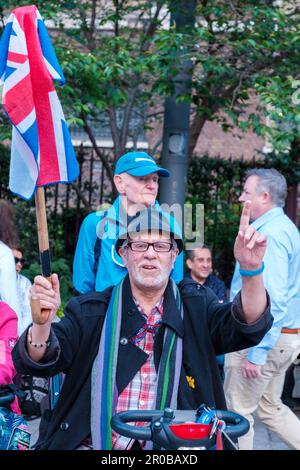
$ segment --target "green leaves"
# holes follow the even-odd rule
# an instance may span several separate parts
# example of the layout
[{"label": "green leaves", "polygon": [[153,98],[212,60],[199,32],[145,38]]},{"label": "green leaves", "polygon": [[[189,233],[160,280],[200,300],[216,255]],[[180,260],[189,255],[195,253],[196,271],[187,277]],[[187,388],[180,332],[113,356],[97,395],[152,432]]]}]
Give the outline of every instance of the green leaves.
[{"label": "green leaves", "polygon": [[[297,91],[292,85],[300,76],[300,64],[298,47],[300,37],[299,14],[296,10],[289,14],[273,5],[273,1],[255,0],[221,2],[217,0],[198,1],[195,27],[178,34],[174,25],[170,29],[168,12],[173,3],[159,0],[155,2],[141,1],[108,2],[104,0],[83,2],[78,0],[42,2],[38,0],[36,4],[43,16],[54,21],[56,29],[47,27],[55,43],[55,49],[67,80],[67,85],[59,91],[65,113],[69,122],[83,125],[82,116],[113,111],[110,115],[116,115],[119,109],[127,110],[131,120],[133,108],[161,105],[174,90],[173,78],[178,74],[182,61],[190,62],[192,73],[192,92],[191,101],[195,112],[205,119],[215,119],[219,110],[225,110],[232,121],[245,131],[251,126],[258,134],[267,134],[279,152],[299,135],[299,106],[292,101]],[[248,96],[254,89],[258,99],[257,110],[249,116],[243,114],[248,104]],[[19,2],[8,0],[6,6],[8,10],[18,6]],[[265,123],[266,116],[276,123],[270,128]],[[177,97],[178,102],[187,100],[189,96],[182,94]],[[114,124],[120,129],[127,124],[124,120]],[[123,144],[115,142],[120,149]],[[225,129],[231,125],[223,123]],[[21,4],[31,4],[30,0]],[[0,136],[8,133],[3,130]]]},{"label": "green leaves", "polygon": [[[292,83],[300,74],[300,64],[298,52],[295,46],[300,35],[300,12],[289,15],[273,6],[272,2],[245,0],[240,8],[240,2],[227,2],[221,5],[218,1],[210,0],[205,2],[199,2],[198,13],[198,26],[193,34],[195,72],[193,79],[194,91],[193,101],[198,114],[208,118],[219,110],[224,110],[237,126],[246,131],[250,126],[259,134],[268,135],[274,146],[280,151],[295,139],[299,133],[297,127],[299,111],[292,103]],[[256,112],[243,117],[243,110],[248,106],[247,95],[253,88],[258,96]],[[275,121],[276,125],[270,130],[266,122],[266,116]],[[210,114],[202,102],[208,103],[212,111]],[[201,73],[197,73],[199,67]]]},{"label": "green leaves", "polygon": [[292,75],[283,75],[281,76],[275,76],[263,80],[258,78],[255,87],[261,99],[261,101],[265,106],[265,114],[268,119],[264,126],[263,133],[268,136],[275,149],[280,152],[290,148],[292,143],[299,138],[300,132],[300,113],[299,102],[297,105],[297,95],[300,83],[297,90],[297,82]]}]

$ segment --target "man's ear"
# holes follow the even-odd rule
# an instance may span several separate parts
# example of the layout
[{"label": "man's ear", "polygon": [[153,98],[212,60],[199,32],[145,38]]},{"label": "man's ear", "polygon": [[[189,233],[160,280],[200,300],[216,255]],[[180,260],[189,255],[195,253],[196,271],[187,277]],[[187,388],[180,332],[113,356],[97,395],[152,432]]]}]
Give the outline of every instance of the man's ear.
[{"label": "man's ear", "polygon": [[119,250],[119,254],[122,259],[124,263],[124,266],[127,266],[127,253],[125,248],[121,247]]},{"label": "man's ear", "polygon": [[174,264],[179,253],[179,251],[177,248],[176,250],[172,250],[172,268],[174,268]]},{"label": "man's ear", "polygon": [[266,191],[262,193],[263,198],[263,202],[268,204],[271,203],[272,203],[272,199],[270,193]]},{"label": "man's ear", "polygon": [[119,194],[124,195],[125,193],[124,180],[121,173],[121,175],[114,175],[114,182],[116,187]]},{"label": "man's ear", "polygon": [[192,268],[192,261],[189,257],[186,262],[187,266],[191,271]]}]

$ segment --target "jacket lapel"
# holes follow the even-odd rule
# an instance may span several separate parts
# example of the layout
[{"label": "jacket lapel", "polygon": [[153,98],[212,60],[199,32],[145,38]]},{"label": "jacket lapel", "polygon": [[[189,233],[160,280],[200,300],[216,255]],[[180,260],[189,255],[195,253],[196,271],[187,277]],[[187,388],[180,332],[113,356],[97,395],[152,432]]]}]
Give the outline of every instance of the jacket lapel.
[{"label": "jacket lapel", "polygon": [[119,346],[117,372],[117,386],[119,394],[125,389],[148,358],[148,355],[137,346],[133,344],[130,340],[143,325],[145,321],[138,309],[133,299],[128,274],[124,280],[123,288],[122,307],[122,316],[121,329],[119,341]]}]

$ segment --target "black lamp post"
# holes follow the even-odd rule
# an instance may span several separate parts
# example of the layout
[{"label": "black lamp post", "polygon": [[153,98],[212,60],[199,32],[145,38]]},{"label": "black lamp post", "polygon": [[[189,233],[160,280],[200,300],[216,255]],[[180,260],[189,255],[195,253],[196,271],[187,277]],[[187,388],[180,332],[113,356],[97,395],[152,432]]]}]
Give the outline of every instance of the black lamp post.
[{"label": "black lamp post", "polygon": [[[160,202],[172,205],[177,202],[182,208],[182,214],[186,192],[189,128],[190,102],[185,102],[177,103],[175,98],[179,95],[190,95],[191,63],[179,55],[178,62],[180,65],[180,70],[174,79],[174,94],[166,99],[165,105],[163,137],[162,160],[162,165],[171,171],[171,177],[167,178],[162,178],[160,182]],[[195,20],[195,12],[196,0],[173,0],[171,3],[171,25],[176,24],[176,32],[185,32],[187,28],[193,28]]]}]

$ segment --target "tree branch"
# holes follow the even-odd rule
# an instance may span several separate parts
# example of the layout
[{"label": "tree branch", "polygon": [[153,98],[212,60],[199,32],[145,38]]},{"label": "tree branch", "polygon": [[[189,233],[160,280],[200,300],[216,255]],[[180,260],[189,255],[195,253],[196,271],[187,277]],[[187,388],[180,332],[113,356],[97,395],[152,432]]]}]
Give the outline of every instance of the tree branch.
[{"label": "tree branch", "polygon": [[243,77],[244,79],[244,75],[242,72],[239,78],[239,82],[237,86],[234,89],[232,93],[232,97],[230,107],[230,109],[232,109],[234,105],[236,98],[237,93],[240,91],[242,85]]},{"label": "tree branch", "polygon": [[97,0],[93,0],[92,3],[92,8],[91,21],[91,25],[90,29],[92,36],[94,36],[96,29],[95,25],[96,23],[96,14]]},{"label": "tree branch", "polygon": [[161,116],[163,116],[164,112],[163,110],[160,111],[151,113],[146,115],[146,119],[149,120],[147,119],[155,118]]},{"label": "tree branch", "polygon": [[189,158],[192,157],[195,148],[200,134],[203,127],[206,121],[206,116],[200,115],[196,113],[193,120],[191,125],[190,126],[189,135],[189,139],[188,154]]},{"label": "tree branch", "polygon": [[135,98],[137,92],[137,88],[136,88],[132,90],[129,90],[127,104],[124,110],[124,114],[123,119],[121,130],[121,146],[125,149],[127,141],[128,130],[129,128],[130,120],[132,116],[132,112]]},{"label": "tree branch", "polygon": [[72,183],[70,184],[72,188],[73,189],[74,189],[77,195],[84,205],[85,209],[89,212],[91,212],[92,208],[88,201],[83,192],[79,187],[77,183]]},{"label": "tree branch", "polygon": [[162,136],[161,136],[150,150],[150,154],[153,155],[154,155],[160,146],[162,144],[163,140]]},{"label": "tree branch", "polygon": [[91,23],[89,28],[88,25],[86,9],[84,5],[80,5],[79,10],[79,15],[83,25],[84,25],[82,29],[83,30],[83,34],[85,38],[87,41],[88,47],[90,51],[94,51],[96,47],[96,43],[94,34],[95,30],[96,12],[97,0],[92,0],[92,4]]},{"label": "tree branch", "polygon": [[109,107],[107,111],[109,116],[111,130],[112,134],[112,138],[114,145],[115,151],[115,155],[119,155],[121,152],[121,142],[120,131],[117,125],[117,121],[116,112],[114,108]]},{"label": "tree branch", "polygon": [[157,27],[157,23],[158,17],[163,5],[163,2],[158,2],[156,5],[156,10],[153,17],[149,23],[148,27],[145,33],[145,38],[143,42],[142,40],[141,47],[141,52],[144,52],[149,49],[150,41],[151,37],[152,38],[156,31]]},{"label": "tree branch", "polygon": [[103,165],[107,172],[109,178],[111,182],[113,190],[114,190],[114,180],[113,182],[114,176],[112,170],[105,157],[100,150],[96,142],[96,140],[90,126],[89,125],[87,121],[86,116],[82,115],[81,116],[82,121],[83,119],[84,125],[84,129],[88,135],[89,138],[97,155],[100,159]]}]

